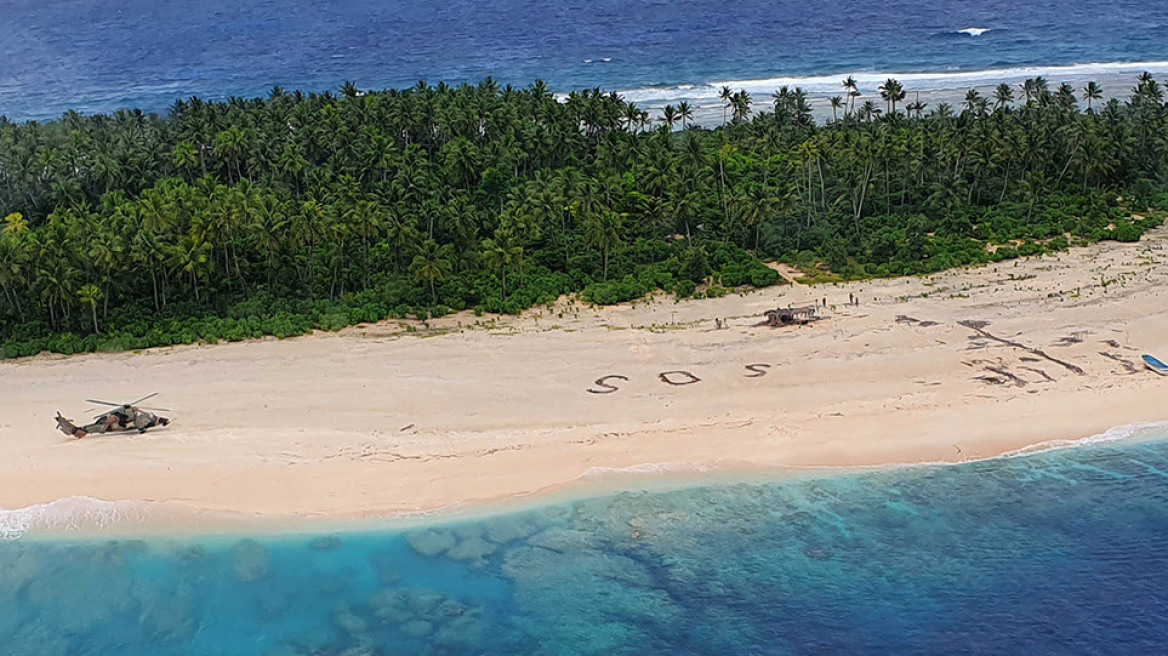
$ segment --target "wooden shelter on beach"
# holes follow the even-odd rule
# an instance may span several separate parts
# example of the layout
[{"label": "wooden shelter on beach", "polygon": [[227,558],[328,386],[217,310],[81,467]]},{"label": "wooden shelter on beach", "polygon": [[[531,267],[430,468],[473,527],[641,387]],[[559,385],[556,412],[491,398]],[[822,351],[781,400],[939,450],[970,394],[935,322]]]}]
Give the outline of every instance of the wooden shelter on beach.
[{"label": "wooden shelter on beach", "polygon": [[766,324],[772,327],[788,325],[796,323],[801,324],[805,324],[817,318],[817,310],[816,306],[777,308],[772,310],[768,310],[764,313],[766,318]]}]

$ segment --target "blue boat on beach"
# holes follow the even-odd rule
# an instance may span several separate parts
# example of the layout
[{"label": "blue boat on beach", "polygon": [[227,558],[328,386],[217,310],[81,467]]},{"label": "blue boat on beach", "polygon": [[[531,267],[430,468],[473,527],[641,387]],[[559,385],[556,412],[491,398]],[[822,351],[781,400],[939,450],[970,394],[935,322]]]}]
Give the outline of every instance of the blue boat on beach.
[{"label": "blue boat on beach", "polygon": [[1153,371],[1161,375],[1168,375],[1168,365],[1156,358],[1145,353],[1142,358],[1147,367]]}]

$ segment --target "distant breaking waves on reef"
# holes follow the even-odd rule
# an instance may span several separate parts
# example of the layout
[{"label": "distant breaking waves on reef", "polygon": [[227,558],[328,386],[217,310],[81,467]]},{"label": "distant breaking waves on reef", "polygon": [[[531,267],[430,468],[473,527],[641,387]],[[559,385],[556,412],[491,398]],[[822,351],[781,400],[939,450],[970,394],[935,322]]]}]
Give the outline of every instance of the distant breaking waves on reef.
[{"label": "distant breaking waves on reef", "polygon": [[[752,95],[755,109],[765,109],[770,103],[770,95],[781,87],[800,88],[812,98],[826,99],[836,95],[845,96],[841,81],[850,76],[854,78],[864,99],[879,99],[879,86],[890,77],[901,82],[910,95],[917,92],[941,97],[955,106],[968,89],[993,87],[1004,82],[1016,88],[1028,78],[1044,77],[1052,89],[1065,81],[1079,89],[1085,81],[1096,81],[1102,85],[1109,96],[1125,96],[1135,85],[1137,76],[1144,72],[1159,76],[1168,75],[1168,61],[1120,62],[1049,66],[1017,67],[969,71],[919,72],[843,72],[827,75],[779,77],[763,79],[746,79],[643,87],[619,92],[625,99],[647,108],[654,108],[683,101],[702,108],[716,107],[720,116],[722,102],[719,94],[723,87],[747,91]],[[821,113],[830,108],[822,101],[811,105]]]},{"label": "distant breaking waves on reef", "polygon": [[[207,100],[264,96],[275,85],[309,92],[334,91],[349,79],[361,89],[409,88],[418,82],[477,83],[487,77],[522,88],[541,78],[557,92],[596,87],[625,91],[628,98],[648,107],[682,100],[718,108],[717,90],[724,83],[752,92],[758,109],[779,85],[798,86],[817,96],[840,94],[839,79],[851,72],[867,95],[886,77],[897,76],[910,92],[933,93],[1037,75],[1093,77],[1138,71],[1168,60],[1168,42],[1158,36],[1168,21],[1168,4],[1133,0],[1111,0],[1102,19],[1097,3],[1064,0],[1004,5],[997,0],[935,1],[791,0],[688,0],[684,3],[629,3],[618,0],[531,3],[524,0],[448,0],[439,6],[402,0],[239,2],[235,0],[79,0],[75,2],[6,3],[0,29],[0,114],[18,120],[57,118],[66,111],[109,112],[124,107],[163,112],[177,100],[195,95]],[[1125,91],[1130,81],[1112,88],[1101,78],[1106,93]],[[821,101],[816,111],[831,110]]]}]

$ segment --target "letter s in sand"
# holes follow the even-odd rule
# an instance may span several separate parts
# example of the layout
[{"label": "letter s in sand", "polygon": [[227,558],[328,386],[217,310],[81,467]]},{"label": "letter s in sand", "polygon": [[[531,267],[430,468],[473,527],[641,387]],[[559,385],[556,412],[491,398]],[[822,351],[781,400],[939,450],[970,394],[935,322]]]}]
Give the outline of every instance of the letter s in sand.
[{"label": "letter s in sand", "polygon": [[765,376],[767,373],[766,369],[768,369],[772,366],[769,364],[749,364],[744,367],[753,372],[752,374],[745,374],[746,377],[755,378]]},{"label": "letter s in sand", "polygon": [[619,390],[619,388],[606,382],[607,380],[614,379],[625,381],[630,380],[626,377],[621,375],[607,375],[595,380],[594,383],[596,386],[605,389],[600,389],[588,388],[586,391],[593,394],[609,394]]}]

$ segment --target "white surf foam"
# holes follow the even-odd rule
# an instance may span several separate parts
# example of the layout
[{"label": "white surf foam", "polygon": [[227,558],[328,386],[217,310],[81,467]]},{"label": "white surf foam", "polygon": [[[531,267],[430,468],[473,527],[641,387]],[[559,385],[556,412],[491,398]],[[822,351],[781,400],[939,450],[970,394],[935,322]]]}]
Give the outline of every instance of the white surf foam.
[{"label": "white surf foam", "polygon": [[987,28],[971,27],[958,30],[958,33],[967,34],[973,37],[977,37],[987,32],[992,31],[992,28]]},{"label": "white surf foam", "polygon": [[846,71],[825,75],[803,76],[788,76],[760,79],[742,79],[717,81],[701,84],[684,84],[636,88],[619,92],[626,100],[645,105],[674,102],[681,100],[720,103],[719,93],[722,87],[749,91],[757,103],[769,103],[769,95],[780,87],[799,87],[809,94],[823,96],[843,94],[842,80],[850,75],[855,79],[862,93],[870,96],[877,93],[877,89],[887,78],[896,78],[910,91],[964,90],[970,87],[988,87],[1002,82],[1019,83],[1026,79],[1041,76],[1056,84],[1061,81],[1091,78],[1131,76],[1129,87],[1135,85],[1135,76],[1146,71],[1154,74],[1168,74],[1168,61],[1116,62],[1092,63],[1057,66],[1027,66],[969,71],[904,72],[886,71]]},{"label": "white surf foam", "polygon": [[583,474],[582,478],[622,475],[633,475],[637,476],[650,475],[660,476],[681,473],[702,473],[715,470],[715,466],[704,464],[660,463],[644,463],[639,465],[621,468],[599,467],[591,467]]},{"label": "white surf foam", "polygon": [[16,509],[0,509],[0,540],[16,540],[31,531],[65,531],[98,530],[118,523],[143,519],[146,514],[146,503],[126,500],[109,501],[83,496],[77,496]]},{"label": "white surf foam", "polygon": [[1075,448],[1144,437],[1162,437],[1168,435],[1168,421],[1163,422],[1137,423],[1112,428],[1102,433],[1075,440],[1053,440],[1039,443],[1001,454],[1003,458],[1025,456],[1057,450]]}]

